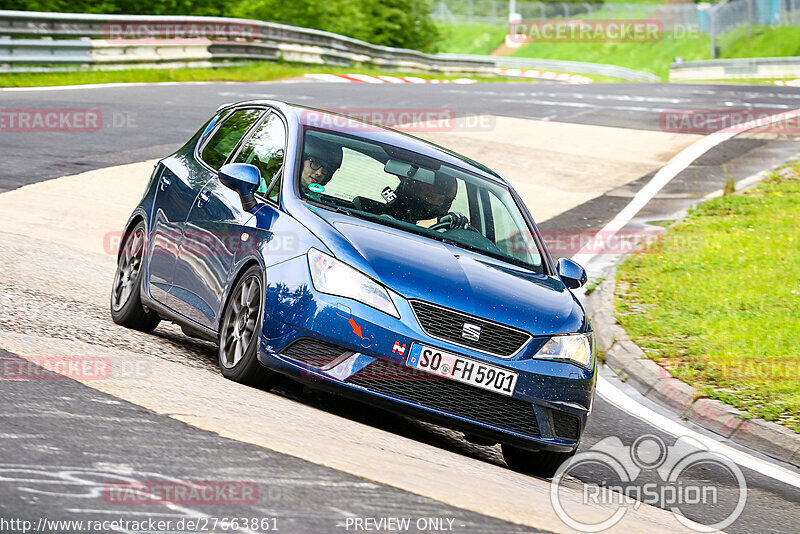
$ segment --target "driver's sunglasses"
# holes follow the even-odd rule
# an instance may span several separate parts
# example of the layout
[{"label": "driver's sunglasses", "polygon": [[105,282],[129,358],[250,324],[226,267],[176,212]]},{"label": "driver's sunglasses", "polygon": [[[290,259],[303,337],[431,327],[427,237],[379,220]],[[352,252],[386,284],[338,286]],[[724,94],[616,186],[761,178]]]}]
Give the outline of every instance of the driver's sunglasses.
[{"label": "driver's sunglasses", "polygon": [[310,156],[307,160],[312,171],[317,171],[322,169],[325,174],[330,174],[331,167],[326,163],[320,160]]}]

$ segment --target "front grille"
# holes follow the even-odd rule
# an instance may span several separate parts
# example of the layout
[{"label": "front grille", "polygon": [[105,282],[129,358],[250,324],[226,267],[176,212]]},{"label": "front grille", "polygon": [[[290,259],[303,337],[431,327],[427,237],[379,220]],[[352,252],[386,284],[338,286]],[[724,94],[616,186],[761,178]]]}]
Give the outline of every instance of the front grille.
[{"label": "front grille", "polygon": [[540,437],[540,431],[531,404],[510,397],[506,397],[465,384],[442,378],[401,365],[382,360],[378,360],[347,379],[348,383],[355,385],[425,407],[434,409],[481,423],[506,429],[533,437]]},{"label": "front grille", "polygon": [[[487,353],[505,357],[511,356],[519,350],[531,337],[528,333],[454,310],[415,300],[409,301],[423,329],[428,335]],[[462,336],[465,323],[469,323],[480,327],[480,337],[478,341],[473,341]]]},{"label": "front grille", "polygon": [[285,357],[308,366],[320,369],[324,368],[348,351],[342,348],[319,340],[308,338],[302,338],[297,340],[281,352],[281,356]]},{"label": "front grille", "polygon": [[553,432],[556,437],[569,440],[575,441],[579,438],[580,421],[578,417],[567,413],[555,410],[552,410],[553,428]]}]

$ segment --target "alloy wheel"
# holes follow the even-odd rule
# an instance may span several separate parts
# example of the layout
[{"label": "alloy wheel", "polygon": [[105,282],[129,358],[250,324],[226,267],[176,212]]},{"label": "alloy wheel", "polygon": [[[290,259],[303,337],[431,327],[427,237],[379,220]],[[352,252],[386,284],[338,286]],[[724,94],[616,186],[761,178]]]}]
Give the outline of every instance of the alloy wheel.
[{"label": "alloy wheel", "polygon": [[249,276],[239,285],[227,308],[220,338],[220,363],[227,368],[235,367],[243,357],[255,336],[257,323],[261,315],[262,299],[261,283],[257,276]]},{"label": "alloy wheel", "polygon": [[144,254],[144,245],[145,241],[143,229],[137,228],[134,232],[127,240],[121,253],[119,259],[113,287],[112,297],[113,301],[112,304],[115,311],[120,310],[127,302],[139,281],[139,275],[141,270]]}]

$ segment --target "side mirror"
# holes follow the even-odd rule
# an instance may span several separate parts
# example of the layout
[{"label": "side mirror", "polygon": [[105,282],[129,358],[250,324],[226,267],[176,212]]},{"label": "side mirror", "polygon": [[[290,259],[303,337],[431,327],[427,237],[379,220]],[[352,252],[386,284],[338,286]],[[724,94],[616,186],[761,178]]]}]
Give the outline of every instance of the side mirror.
[{"label": "side mirror", "polygon": [[255,165],[242,163],[231,163],[222,166],[218,171],[218,175],[221,183],[239,194],[244,211],[248,211],[257,205],[254,195],[261,182],[261,177],[259,169]]},{"label": "side mirror", "polygon": [[557,273],[565,284],[569,289],[576,289],[581,287],[587,282],[587,274],[583,267],[571,260],[566,258],[560,258],[557,262],[556,269]]}]

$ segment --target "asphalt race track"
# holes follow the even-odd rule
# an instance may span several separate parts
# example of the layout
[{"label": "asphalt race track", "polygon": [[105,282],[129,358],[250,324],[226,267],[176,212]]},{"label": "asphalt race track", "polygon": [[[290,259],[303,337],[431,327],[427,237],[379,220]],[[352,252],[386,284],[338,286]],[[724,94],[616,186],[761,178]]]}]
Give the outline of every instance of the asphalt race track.
[{"label": "asphalt race track", "polygon": [[[115,259],[77,230],[96,219],[95,209],[128,215],[146,179],[146,166],[117,167],[163,157],[178,148],[220,104],[254,98],[273,98],[321,108],[408,108],[451,111],[473,129],[418,133],[490,164],[509,160],[509,178],[520,190],[544,232],[597,231],[617,214],[663,164],[703,134],[663,132],[663,115],[670,109],[748,109],[776,113],[800,108],[800,90],[791,88],[681,84],[596,84],[579,86],[548,84],[401,85],[333,84],[302,81],[271,83],[217,83],[142,85],[96,88],[0,91],[0,109],[98,109],[103,127],[89,132],[0,132],[0,355],[5,365],[33,353],[66,354],[85,351],[136,367],[137,358],[148,363],[140,381],[0,380],[0,452],[0,532],[22,532],[1,519],[39,520],[142,519],[270,518],[282,532],[356,532],[356,518],[411,518],[411,532],[570,532],[552,513],[548,482],[520,475],[506,469],[498,448],[473,445],[454,432],[345,401],[314,395],[289,382],[271,394],[225,381],[215,369],[216,350],[212,345],[186,337],[173,325],[163,323],[152,336],[131,332],[113,324],[106,308]],[[798,131],[743,134],[712,149],[685,169],[641,211],[630,227],[643,228],[647,221],[670,219],[722,185],[729,176],[738,181],[779,164],[800,152]],[[107,483],[134,481],[238,480],[257,485],[258,500],[240,506],[121,505],[98,492]],[[777,465],[794,484],[764,475],[753,462],[740,466],[747,488],[745,508],[725,532],[794,532],[800,524],[800,472],[787,465]],[[580,448],[584,450],[613,435],[629,446],[642,436],[654,435],[670,447],[677,438],[598,396]],[[688,518],[707,525],[724,519],[737,490],[729,474],[711,468],[697,468],[688,480],[717,485],[720,505],[683,507]],[[644,505],[630,512],[617,531],[688,531],[667,512]],[[119,196],[84,190],[79,181],[60,178],[90,171],[105,172],[96,183],[113,183],[113,173],[120,172]],[[602,484],[607,473],[587,465],[567,486],[579,497],[585,484]],[[636,403],[675,421],[675,415],[639,395],[606,370],[603,374]],[[536,181],[546,181],[560,207],[555,210],[535,194]],[[574,169],[597,180],[589,191],[567,178]],[[129,182],[121,178],[132,171],[145,174]],[[656,473],[643,473],[641,480],[658,481]],[[30,223],[19,222],[26,211],[35,215]],[[575,250],[554,250],[556,256],[571,256]],[[581,201],[569,203],[573,186]],[[262,523],[250,531],[268,531]]]}]

